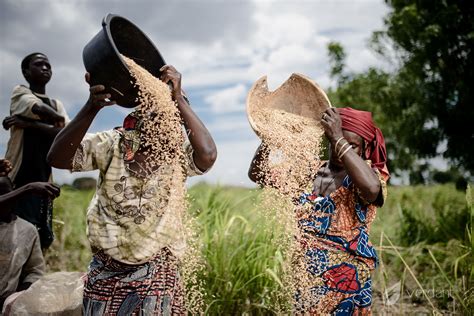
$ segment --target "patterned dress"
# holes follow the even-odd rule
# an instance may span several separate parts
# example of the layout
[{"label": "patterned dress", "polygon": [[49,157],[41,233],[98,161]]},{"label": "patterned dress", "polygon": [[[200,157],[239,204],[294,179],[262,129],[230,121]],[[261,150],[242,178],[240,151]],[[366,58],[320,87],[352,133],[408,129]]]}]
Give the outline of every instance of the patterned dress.
[{"label": "patterned dress", "polygon": [[[305,281],[300,283],[300,287],[296,294],[296,313],[301,314],[369,315],[372,301],[371,282],[371,272],[377,265],[377,255],[373,246],[369,241],[370,226],[376,215],[376,205],[366,203],[361,197],[348,176],[346,176],[341,187],[326,196],[322,196],[315,192],[301,196],[296,212],[299,230],[298,245],[303,255],[303,264],[305,268]],[[382,204],[386,194],[386,187],[384,179],[379,176],[381,183],[383,200],[377,204]]]},{"label": "patterned dress", "polygon": [[167,248],[163,249],[146,263],[138,265],[128,265],[113,259],[101,251],[95,254],[90,264],[86,282],[84,288],[83,315],[186,315],[184,300],[184,291],[178,268],[179,264],[177,259]]},{"label": "patterned dress", "polygon": [[[122,143],[124,138],[122,129],[114,130],[85,135],[75,154],[72,166],[73,171],[99,170],[99,179],[96,192],[88,208],[87,217],[87,233],[94,255],[89,267],[84,289],[84,315],[185,315],[184,294],[182,282],[179,272],[180,260],[184,253],[186,246],[180,213],[170,206],[169,197],[176,192],[165,179],[184,171],[187,176],[203,174],[193,162],[193,149],[188,140],[182,145],[186,156],[186,165],[176,168],[166,165],[160,166],[157,171],[147,178],[140,178],[129,170],[124,160],[124,153]],[[182,177],[174,177],[179,182]]]}]

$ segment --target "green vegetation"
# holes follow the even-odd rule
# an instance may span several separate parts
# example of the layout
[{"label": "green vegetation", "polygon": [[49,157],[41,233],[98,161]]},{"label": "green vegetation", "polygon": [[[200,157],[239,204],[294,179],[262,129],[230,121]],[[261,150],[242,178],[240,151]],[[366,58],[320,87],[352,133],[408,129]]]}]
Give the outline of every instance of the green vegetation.
[{"label": "green vegetation", "polygon": [[252,190],[241,188],[230,188],[212,187],[202,184],[193,187],[189,193],[191,204],[190,209],[197,217],[202,229],[200,236],[204,246],[204,256],[207,262],[207,274],[205,280],[207,296],[208,313],[214,315],[255,314],[259,312],[264,313],[272,309],[272,304],[277,298],[275,294],[279,289],[282,258],[281,249],[272,240],[279,231],[278,227],[274,227],[256,210],[255,203],[258,197],[259,190]]},{"label": "green vegetation", "polygon": [[[473,213],[471,192],[464,193],[468,183],[473,181],[474,151],[465,149],[473,138],[473,91],[470,86],[474,76],[473,58],[474,36],[474,5],[468,1],[438,1],[386,0],[389,10],[382,30],[374,32],[370,44],[373,51],[386,60],[391,69],[370,68],[360,73],[351,72],[346,66],[346,54],[341,43],[331,42],[327,47],[331,66],[330,73],[337,85],[327,92],[334,106],[349,106],[372,112],[375,121],[384,133],[389,159],[389,168],[395,175],[408,174],[410,184],[447,183],[443,185],[391,188],[388,202],[381,210],[373,226],[371,239],[378,247],[381,262],[374,281],[374,288],[382,303],[380,309],[389,314],[420,313],[432,312],[436,310],[469,314],[474,310],[474,241],[472,237]],[[443,156],[450,165],[446,171],[436,170],[428,159]],[[414,310],[413,303],[424,306]]]},{"label": "green vegetation", "polygon": [[469,192],[457,191],[453,184],[445,185],[394,187],[389,188],[389,197],[385,206],[378,211],[378,215],[372,226],[371,239],[378,248],[381,264],[375,275],[374,288],[385,302],[391,298],[382,293],[390,294],[389,288],[399,282],[402,297],[399,302],[407,303],[391,307],[388,311],[402,314],[410,310],[412,304],[424,305],[425,312],[434,310],[433,306],[442,311],[468,314],[474,307],[474,253],[472,233],[474,211]]},{"label": "green vegetation", "polygon": [[[431,186],[390,187],[386,205],[378,211],[378,215],[372,226],[371,241],[376,245],[381,261],[374,275],[374,311],[392,314],[427,313],[435,311],[469,314],[474,308],[474,242],[472,238],[472,228],[474,213],[470,192],[457,191],[452,184]],[[207,263],[207,273],[203,276],[205,283],[207,313],[211,315],[226,314],[245,314],[252,315],[277,313],[275,306],[281,286],[281,266],[283,255],[280,248],[274,241],[280,232],[279,227],[270,222],[259,213],[256,207],[260,190],[229,187],[218,187],[199,184],[189,189],[190,212],[197,217],[201,230],[200,235],[204,247],[203,253]],[[61,197],[55,203],[55,229],[57,238],[47,256],[49,271],[72,270],[86,271],[91,256],[85,234],[85,211],[93,192],[63,188]]]},{"label": "green vegetation", "polygon": [[352,106],[358,109],[371,111],[376,122],[383,132],[386,139],[391,172],[409,171],[411,184],[437,181],[440,175],[423,159],[444,156],[451,164],[449,174],[457,177],[460,184],[472,178],[474,170],[474,151],[466,149],[466,144],[471,143],[474,133],[472,121],[474,110],[472,106],[474,95],[471,85],[474,78],[473,50],[474,44],[474,4],[470,1],[441,1],[385,0],[390,10],[384,19],[384,26],[382,30],[374,32],[370,44],[372,50],[381,56],[390,65],[390,69],[371,68],[359,73],[350,72],[345,65],[346,54],[341,44],[333,42],[327,46],[331,63],[330,75],[336,80],[337,86],[329,91],[329,96],[334,106]]},{"label": "green vegetation", "polygon": [[80,191],[68,186],[61,187],[61,194],[59,198],[54,201],[53,217],[53,221],[55,240],[53,244],[46,254],[46,258],[47,268],[51,271],[86,271],[91,258],[91,254],[88,240],[86,236],[86,211],[94,192],[93,190],[85,191]]}]

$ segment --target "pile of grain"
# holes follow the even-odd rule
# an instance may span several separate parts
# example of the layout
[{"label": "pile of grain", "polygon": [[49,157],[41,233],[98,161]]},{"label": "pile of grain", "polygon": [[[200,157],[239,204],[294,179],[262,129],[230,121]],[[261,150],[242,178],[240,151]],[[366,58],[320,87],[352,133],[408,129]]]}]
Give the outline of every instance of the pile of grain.
[{"label": "pile of grain", "polygon": [[[295,216],[295,202],[302,193],[311,189],[313,180],[320,164],[320,154],[323,136],[324,132],[319,122],[313,119],[301,116],[280,110],[254,107],[252,118],[258,126],[259,135],[262,140],[263,157],[269,157],[262,160],[259,166],[261,177],[264,187],[259,207],[269,219],[269,222],[276,223],[285,231],[278,239],[270,241],[280,246],[284,253],[284,260],[282,264],[282,279],[284,286],[276,296],[278,304],[274,308],[284,314],[293,312],[295,293],[300,289],[309,289],[310,282],[306,269],[304,254],[299,244],[294,241],[299,239],[299,232],[297,220]],[[299,290],[300,301],[311,301],[311,293]],[[286,306],[280,302],[292,302],[291,306]]]},{"label": "pile of grain", "polygon": [[204,269],[204,262],[200,252],[200,247],[196,233],[195,222],[187,213],[186,194],[186,186],[185,188],[187,158],[184,151],[183,144],[185,140],[180,114],[177,105],[173,100],[169,86],[135,63],[132,59],[122,56],[126,63],[139,90],[138,99],[139,106],[136,111],[143,123],[141,128],[140,145],[146,156],[145,163],[141,166],[147,176],[156,176],[160,166],[165,166],[169,167],[170,172],[164,174],[160,173],[160,186],[168,188],[169,198],[167,208],[174,214],[172,226],[176,228],[174,234],[183,234],[188,246],[185,254],[181,261],[180,270],[186,290],[186,308],[190,314],[202,314],[203,307],[203,288],[202,281],[196,278],[200,271]]}]

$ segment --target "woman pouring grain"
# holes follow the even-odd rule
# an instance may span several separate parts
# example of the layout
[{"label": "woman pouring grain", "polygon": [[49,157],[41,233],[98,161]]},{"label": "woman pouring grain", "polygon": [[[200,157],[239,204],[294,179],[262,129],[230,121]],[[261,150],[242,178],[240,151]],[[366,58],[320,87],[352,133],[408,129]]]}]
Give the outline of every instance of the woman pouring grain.
[{"label": "woman pouring grain", "polygon": [[[313,183],[312,193],[302,194],[296,207],[296,219],[298,223],[297,243],[304,262],[302,267],[303,275],[296,288],[295,314],[305,314],[366,315],[371,313],[372,294],[371,287],[371,272],[376,268],[377,256],[374,248],[369,241],[370,226],[376,216],[376,208],[382,205],[386,197],[386,182],[390,176],[386,165],[387,159],[383,135],[373,122],[371,113],[350,108],[328,108],[322,116],[321,124],[330,143],[329,152],[329,161],[321,163]],[[266,175],[260,173],[262,162],[267,157],[258,152],[248,172],[252,180],[265,183]]]},{"label": "woman pouring grain", "polygon": [[[114,314],[139,315],[186,314],[182,283],[178,270],[185,247],[185,240],[182,225],[185,191],[184,183],[186,176],[202,174],[211,168],[217,156],[216,146],[209,132],[191,108],[181,90],[181,74],[172,66],[167,65],[162,68],[161,82],[129,59],[124,58],[138,86],[140,106],[125,119],[122,127],[109,131],[86,135],[87,130],[100,109],[114,104],[102,85],[91,86],[89,99],[75,118],[56,138],[48,155],[48,160],[53,167],[75,171],[99,169],[100,175],[96,193],[88,208],[88,236],[94,256],[89,269],[84,291],[84,314]],[[166,83],[173,83],[171,93]],[[187,132],[183,134],[182,123]],[[86,81],[90,81],[87,73]]]}]

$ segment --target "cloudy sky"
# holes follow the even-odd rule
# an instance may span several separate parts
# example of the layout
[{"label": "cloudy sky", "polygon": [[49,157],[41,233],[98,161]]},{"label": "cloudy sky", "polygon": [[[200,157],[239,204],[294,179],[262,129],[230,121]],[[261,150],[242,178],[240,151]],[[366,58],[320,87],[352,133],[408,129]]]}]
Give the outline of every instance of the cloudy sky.
[{"label": "cloudy sky", "polygon": [[[0,116],[2,120],[9,113],[10,95],[14,85],[25,83],[20,70],[20,63],[23,57],[32,52],[39,51],[48,55],[53,68],[53,76],[47,87],[47,95],[62,100],[71,118],[77,113],[88,97],[88,87],[84,80],[84,67],[82,61],[82,50],[94,35],[100,31],[102,18],[109,13],[122,15],[138,25],[157,46],[167,63],[174,65],[183,74],[183,86],[190,98],[193,108],[212,133],[218,146],[218,159],[213,169],[203,177],[192,179],[190,183],[202,180],[214,183],[251,186],[246,176],[249,163],[259,142],[248,124],[245,112],[245,97],[252,83],[262,76],[267,74],[270,88],[275,89],[294,72],[305,73],[325,88],[331,86],[326,46],[329,41],[340,41],[348,54],[347,64],[350,70],[359,71],[382,63],[366,46],[372,31],[382,28],[384,15],[389,11],[383,1],[352,1],[346,0],[306,1],[291,0],[281,1],[246,1],[230,0],[214,1],[102,0],[0,0]],[[118,106],[102,110],[89,130],[94,132],[120,125],[127,110]],[[64,171],[54,170],[55,181],[68,184],[76,176]],[[0,134],[0,155],[4,155],[10,133],[1,129]]]}]

